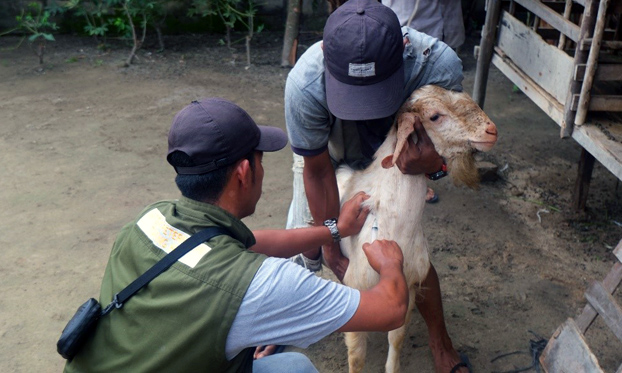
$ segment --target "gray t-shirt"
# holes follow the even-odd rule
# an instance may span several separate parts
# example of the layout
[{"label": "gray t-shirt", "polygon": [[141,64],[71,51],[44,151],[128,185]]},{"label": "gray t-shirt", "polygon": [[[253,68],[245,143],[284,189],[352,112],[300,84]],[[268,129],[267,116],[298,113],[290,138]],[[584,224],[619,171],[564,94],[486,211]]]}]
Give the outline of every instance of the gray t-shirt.
[{"label": "gray t-shirt", "polygon": [[[320,41],[310,47],[302,56],[288,75],[285,90],[285,117],[290,144],[294,153],[304,156],[312,156],[320,154],[328,148],[332,160],[337,164],[344,162],[355,168],[363,168],[383,141],[390,128],[391,118],[387,122],[365,121],[343,121],[330,113],[326,100],[324,73],[324,59]],[[405,46],[403,56],[404,60],[405,82],[403,89],[403,102],[418,88],[428,84],[438,85],[450,90],[462,91],[462,62],[453,50],[437,39],[404,26],[402,31],[408,42]]]},{"label": "gray t-shirt", "polygon": [[226,346],[226,358],[230,360],[245,348],[256,346],[272,344],[288,345],[305,348],[334,332],[350,320],[358,308],[360,301],[360,291],[322,278],[286,259],[274,258],[267,258],[257,272],[247,291],[228,335]]}]

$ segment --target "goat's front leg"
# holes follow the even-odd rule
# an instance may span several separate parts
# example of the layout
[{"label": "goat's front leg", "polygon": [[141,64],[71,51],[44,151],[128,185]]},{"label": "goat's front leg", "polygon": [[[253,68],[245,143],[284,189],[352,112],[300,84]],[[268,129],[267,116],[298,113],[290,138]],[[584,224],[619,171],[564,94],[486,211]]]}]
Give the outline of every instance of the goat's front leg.
[{"label": "goat's front leg", "polygon": [[362,371],[365,363],[365,359],[367,347],[367,333],[363,332],[345,332],[345,339],[346,345],[348,349],[348,355],[349,373],[357,373]]},{"label": "goat's front leg", "polygon": [[393,330],[388,333],[389,349],[385,370],[388,373],[396,373],[400,372],[400,354],[404,338],[405,337],[415,303],[415,285],[411,285],[409,289],[409,303],[404,325],[397,329]]}]

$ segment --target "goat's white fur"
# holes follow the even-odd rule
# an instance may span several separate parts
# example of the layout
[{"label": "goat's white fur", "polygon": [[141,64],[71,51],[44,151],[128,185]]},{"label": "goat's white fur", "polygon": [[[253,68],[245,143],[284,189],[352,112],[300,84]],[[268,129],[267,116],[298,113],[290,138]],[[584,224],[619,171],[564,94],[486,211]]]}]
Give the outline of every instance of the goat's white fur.
[{"label": "goat's white fur", "polygon": [[[385,156],[398,155],[405,140],[398,136],[411,135],[412,130],[399,129],[394,125],[375,155],[375,159],[367,169],[360,171],[354,171],[347,167],[337,169],[337,178],[342,204],[360,190],[371,196],[365,203],[370,209],[370,214],[360,233],[341,240],[342,253],[351,260],[343,280],[344,284],[363,290],[373,287],[379,280],[379,274],[372,269],[361,247],[365,242],[371,242],[373,238],[395,240],[404,253],[404,272],[410,291],[409,309],[404,326],[389,333],[389,354],[385,368],[387,372],[399,372],[399,354],[415,299],[415,291],[420,283],[427,275],[430,266],[427,241],[422,228],[422,219],[427,188],[425,175],[405,175],[396,167],[383,168],[382,161]],[[414,118],[413,113],[421,119],[439,154],[448,157],[447,161],[450,166],[455,155],[472,157],[471,142],[474,138],[496,141],[496,129],[488,118],[466,94],[446,91],[436,86],[427,86],[415,91],[399,112],[397,123],[406,114]],[[366,333],[346,333],[350,372],[359,372],[363,368],[366,351]],[[440,98],[446,102],[466,97],[474,107],[467,118],[458,118],[450,112],[451,104],[444,108],[438,102],[435,107],[416,107],[421,98],[439,97],[447,93],[449,98]],[[455,131],[435,131],[436,121],[432,122],[428,119],[441,114],[440,126],[456,126]],[[480,122],[476,125],[464,123],[473,121]],[[474,127],[479,134],[472,134]],[[458,138],[443,141],[452,136]],[[439,144],[448,147],[439,149]]]}]

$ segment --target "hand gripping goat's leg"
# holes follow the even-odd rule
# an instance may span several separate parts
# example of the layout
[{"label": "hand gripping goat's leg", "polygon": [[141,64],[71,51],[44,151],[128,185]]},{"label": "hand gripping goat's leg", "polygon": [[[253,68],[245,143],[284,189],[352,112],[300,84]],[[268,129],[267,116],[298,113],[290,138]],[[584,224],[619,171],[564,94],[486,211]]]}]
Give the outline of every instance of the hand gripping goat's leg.
[{"label": "hand gripping goat's leg", "polygon": [[346,345],[348,349],[348,353],[349,373],[358,373],[362,371],[365,364],[365,359],[367,347],[367,333],[363,332],[345,332],[345,339]]}]

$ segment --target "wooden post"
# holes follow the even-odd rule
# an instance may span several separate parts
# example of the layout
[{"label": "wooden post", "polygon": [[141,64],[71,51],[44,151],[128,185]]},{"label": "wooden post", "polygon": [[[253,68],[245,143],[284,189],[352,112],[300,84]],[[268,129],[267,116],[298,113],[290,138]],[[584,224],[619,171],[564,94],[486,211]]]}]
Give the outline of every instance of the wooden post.
[{"label": "wooden post", "polygon": [[573,198],[573,206],[576,212],[585,210],[588,193],[595,159],[589,152],[582,148],[581,154],[578,167],[578,174],[575,186]]},{"label": "wooden post", "polygon": [[581,90],[578,107],[574,123],[576,125],[580,125],[584,124],[589,106],[590,100],[590,94],[594,78],[594,76],[598,63],[598,58],[600,51],[600,47],[605,25],[606,16],[609,0],[600,0],[597,18],[587,63],[587,67]]},{"label": "wooden post", "polygon": [[[563,17],[568,20],[570,17],[572,6],[573,1],[571,0],[566,0],[566,2]],[[558,44],[558,49],[564,50],[565,48],[566,38],[565,34],[564,34],[560,32],[560,36]]]},{"label": "wooden post", "polygon": [[483,108],[486,91],[486,86],[495,40],[496,30],[501,10],[501,0],[488,0],[485,23],[483,29],[480,43],[479,54],[477,60],[476,71],[474,81],[473,98],[481,108]]},{"label": "wooden post", "polygon": [[[576,69],[578,65],[587,63],[587,53],[580,47],[583,40],[590,37],[590,35],[594,27],[598,3],[598,0],[586,0],[585,8],[582,19],[578,41],[576,45],[573,65]],[[571,109],[574,95],[579,93],[581,89],[581,82],[571,78],[566,99],[563,119],[561,125],[560,137],[567,138],[571,136],[573,131],[574,123],[576,112]]]}]

